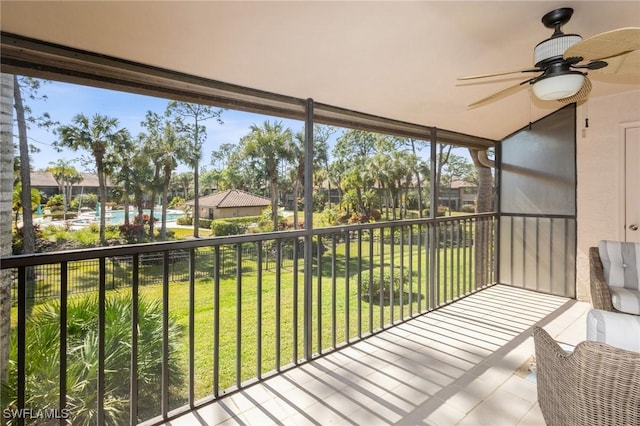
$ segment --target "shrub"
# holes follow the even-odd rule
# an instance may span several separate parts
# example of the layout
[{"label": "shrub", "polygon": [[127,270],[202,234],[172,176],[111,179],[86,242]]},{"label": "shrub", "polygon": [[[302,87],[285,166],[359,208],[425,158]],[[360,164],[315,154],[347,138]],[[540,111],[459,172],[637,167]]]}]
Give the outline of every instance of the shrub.
[{"label": "shrub", "polygon": [[49,197],[46,204],[46,207],[49,207],[64,206],[64,199],[63,195],[59,194],[56,194]]},{"label": "shrub", "polygon": [[182,196],[175,196],[170,200],[169,205],[169,207],[174,207],[172,208],[184,206],[185,200]]},{"label": "shrub", "polygon": [[234,235],[243,234],[246,227],[236,222],[221,219],[217,219],[212,221],[211,228],[213,235],[218,236]]},{"label": "shrub", "polygon": [[211,229],[212,221],[212,219],[204,219],[200,218],[199,221],[199,228],[210,229]]},{"label": "shrub", "polygon": [[[384,299],[388,299],[392,289],[395,297],[400,294],[403,282],[405,286],[408,286],[410,275],[406,268],[403,270],[397,266],[393,270],[393,281],[391,278],[391,269],[387,268],[384,271],[384,275],[382,281],[382,290],[384,295]],[[371,287],[373,295],[373,300],[379,300],[379,295],[381,288],[381,279],[379,269],[373,269],[372,281],[370,284],[371,278],[370,271],[368,270],[363,271],[361,276],[362,284],[362,295],[363,299],[368,299],[370,292],[369,288]]]},{"label": "shrub", "polygon": [[[98,299],[94,296],[69,301],[67,316],[67,407],[74,424],[97,424],[96,408],[98,359]],[[34,310],[28,321],[26,345],[27,360],[25,377],[27,392],[26,406],[42,409],[58,409],[60,306],[58,301],[41,305]],[[104,400],[105,424],[128,424],[131,344],[131,315],[132,299],[130,295],[116,294],[106,299],[105,316],[105,396]],[[138,304],[138,360],[137,364],[139,420],[148,418],[159,411],[162,362],[162,305],[159,300],[150,301],[140,297]],[[180,386],[184,379],[183,369],[177,364],[178,347],[177,342],[182,332],[175,319],[169,317],[169,386]],[[17,400],[17,337],[14,331],[8,383],[3,383],[3,407],[16,408]]]},{"label": "shrub", "polygon": [[135,243],[145,241],[146,235],[145,229],[144,225],[137,223],[130,223],[128,224],[124,224],[119,227],[119,231],[122,236],[126,241],[128,243]]},{"label": "shrub", "polygon": [[192,226],[193,224],[193,217],[191,216],[181,216],[176,219],[176,223],[177,225],[188,226]]},{"label": "shrub", "polygon": [[475,213],[476,211],[476,205],[474,204],[466,204],[462,206],[461,205],[460,211],[466,213]]}]

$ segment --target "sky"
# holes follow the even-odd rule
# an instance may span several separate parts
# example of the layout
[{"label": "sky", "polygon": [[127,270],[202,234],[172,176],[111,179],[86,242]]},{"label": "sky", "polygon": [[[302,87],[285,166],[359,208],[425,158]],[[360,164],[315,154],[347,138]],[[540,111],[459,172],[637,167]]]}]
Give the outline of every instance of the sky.
[{"label": "sky", "polygon": [[[35,117],[39,116],[46,112],[61,125],[71,124],[74,116],[81,113],[87,116],[99,114],[117,118],[121,127],[127,128],[133,137],[144,131],[140,124],[149,110],[163,114],[168,103],[168,99],[147,96],[58,82],[50,81],[41,85],[38,96],[46,95],[47,99],[25,99],[25,104],[31,108]],[[211,152],[218,149],[221,144],[228,143],[237,144],[240,139],[249,133],[249,129],[252,124],[262,124],[265,120],[280,121],[294,132],[301,131],[304,123],[299,121],[233,110],[224,110],[221,117],[223,124],[218,124],[214,118],[203,123],[207,126],[207,140],[203,146],[203,155],[202,166],[211,170]],[[89,156],[89,153],[75,152],[67,149],[58,153],[52,144],[59,138],[52,130],[41,129],[31,124],[27,132],[29,143],[38,148],[40,152],[30,154],[31,163],[34,170],[46,169],[53,162],[59,159],[70,161],[77,159],[74,165],[79,171],[92,172],[79,161],[81,155]],[[187,166],[180,165],[177,172],[183,172],[188,170]]]},{"label": "sky", "polygon": [[[46,99],[25,99],[25,104],[31,108],[33,116],[37,117],[46,112],[55,121],[62,125],[72,124],[73,117],[81,113],[89,117],[98,114],[118,119],[120,127],[128,129],[133,138],[144,130],[140,124],[149,110],[163,115],[169,100],[167,99],[53,81],[42,81],[38,94],[39,97],[46,95]],[[211,153],[225,143],[237,144],[243,136],[249,134],[251,125],[256,124],[260,125],[265,121],[280,121],[294,133],[303,130],[303,122],[284,118],[231,110],[224,110],[221,116],[223,125],[213,119],[206,121],[207,139],[203,146],[202,168],[209,170],[213,168],[211,164]],[[44,170],[59,159],[70,161],[80,172],[92,172],[95,165],[89,152],[66,149],[59,153],[53,145],[58,138],[53,131],[31,125],[27,131],[29,143],[41,151],[29,154],[33,170]],[[468,158],[467,149],[457,148],[454,153]],[[178,173],[191,170],[182,163],[177,169]],[[332,146],[341,133],[339,130],[328,143]],[[81,156],[89,160],[83,162]]]}]

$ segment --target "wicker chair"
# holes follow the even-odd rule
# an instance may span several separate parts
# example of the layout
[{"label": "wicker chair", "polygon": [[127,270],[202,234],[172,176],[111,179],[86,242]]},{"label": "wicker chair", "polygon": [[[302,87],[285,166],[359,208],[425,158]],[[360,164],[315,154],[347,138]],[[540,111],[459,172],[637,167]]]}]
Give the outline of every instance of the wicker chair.
[{"label": "wicker chair", "polygon": [[577,345],[573,353],[565,353],[544,329],[536,326],[533,330],[535,346],[538,401],[544,418],[548,425],[573,425],[577,426],[594,425],[640,425],[640,353],[619,349],[603,343],[584,341]]},{"label": "wicker chair", "polygon": [[611,293],[604,277],[603,266],[600,257],[598,247],[590,247],[589,250],[590,274],[590,283],[591,301],[594,308],[597,309],[613,312],[618,312],[613,306]]},{"label": "wicker chair", "polygon": [[[640,269],[640,264],[637,264],[637,257],[636,253],[640,248],[640,244],[633,243],[603,240],[599,242],[598,247],[591,247],[589,251],[590,273],[590,288],[592,304],[595,309],[613,312],[622,312],[635,315],[640,315],[640,278],[637,274]],[[611,277],[613,282],[608,281],[607,276]],[[600,254],[604,252],[604,258]]]}]

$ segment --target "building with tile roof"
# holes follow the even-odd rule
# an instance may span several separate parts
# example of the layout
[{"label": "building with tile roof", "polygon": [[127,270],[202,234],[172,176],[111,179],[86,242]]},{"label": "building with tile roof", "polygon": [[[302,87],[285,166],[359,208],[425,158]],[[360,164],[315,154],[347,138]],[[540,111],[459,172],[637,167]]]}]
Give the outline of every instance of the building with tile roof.
[{"label": "building with tile roof", "polygon": [[[200,197],[199,199],[200,217],[203,218],[215,219],[248,216],[256,216],[261,214],[262,210],[271,205],[270,199],[243,191],[235,189],[231,189]],[[193,208],[195,200],[188,200],[185,204]]]},{"label": "building with tile roof", "polygon": [[[48,196],[60,193],[60,188],[52,173],[45,171],[32,171],[30,174],[31,186]],[[81,182],[72,185],[72,197],[81,193],[98,193],[99,184],[97,175],[89,173],[80,172],[83,179]],[[107,190],[110,191],[116,187],[107,177]]]}]

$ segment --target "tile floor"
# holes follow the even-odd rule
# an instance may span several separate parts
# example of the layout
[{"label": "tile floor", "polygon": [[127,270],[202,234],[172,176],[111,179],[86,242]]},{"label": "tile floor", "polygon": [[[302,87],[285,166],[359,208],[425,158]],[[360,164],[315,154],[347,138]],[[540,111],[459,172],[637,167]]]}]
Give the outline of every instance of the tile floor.
[{"label": "tile floor", "polygon": [[412,320],[221,399],[171,421],[167,425],[357,425],[545,425],[537,404],[536,385],[531,379],[514,373],[535,353],[530,327],[538,322],[557,340],[574,345],[583,340],[585,335],[585,318],[590,306],[586,303],[500,285],[496,285],[438,310]]}]

